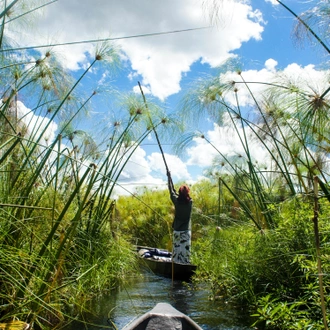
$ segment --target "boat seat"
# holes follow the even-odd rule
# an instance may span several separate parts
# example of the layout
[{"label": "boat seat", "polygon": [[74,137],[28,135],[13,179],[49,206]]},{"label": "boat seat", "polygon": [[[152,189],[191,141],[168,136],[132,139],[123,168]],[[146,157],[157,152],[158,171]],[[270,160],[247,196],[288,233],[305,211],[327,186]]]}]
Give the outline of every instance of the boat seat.
[{"label": "boat seat", "polygon": [[183,330],[182,325],[181,319],[168,317],[164,316],[154,316],[149,319],[149,320],[147,325],[145,329],[148,330],[168,329],[169,330]]}]

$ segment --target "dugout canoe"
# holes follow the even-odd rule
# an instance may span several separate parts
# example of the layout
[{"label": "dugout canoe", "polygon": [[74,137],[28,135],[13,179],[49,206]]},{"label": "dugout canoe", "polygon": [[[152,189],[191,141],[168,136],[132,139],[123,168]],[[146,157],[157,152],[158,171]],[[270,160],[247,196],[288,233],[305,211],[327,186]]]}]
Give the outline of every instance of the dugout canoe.
[{"label": "dugout canoe", "polygon": [[172,264],[172,254],[167,250],[148,247],[141,246],[137,246],[137,250],[138,254],[141,259],[141,264],[145,267],[150,270],[155,274],[169,278],[172,278],[172,270],[173,272],[173,279],[176,280],[189,281],[194,274],[198,266],[191,264],[184,264],[173,262]]},{"label": "dugout canoe", "polygon": [[200,326],[189,317],[176,309],[168,303],[158,303],[153,309],[139,317],[135,320],[126,325],[122,330],[150,330],[154,329],[161,330],[175,329],[186,330],[203,330]]}]

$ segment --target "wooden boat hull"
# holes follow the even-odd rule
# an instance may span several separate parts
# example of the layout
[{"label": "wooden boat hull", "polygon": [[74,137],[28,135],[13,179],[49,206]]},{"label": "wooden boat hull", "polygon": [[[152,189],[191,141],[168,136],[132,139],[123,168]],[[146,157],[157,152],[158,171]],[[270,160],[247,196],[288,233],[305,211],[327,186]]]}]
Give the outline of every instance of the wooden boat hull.
[{"label": "wooden boat hull", "polygon": [[202,328],[190,318],[188,316],[177,310],[174,307],[167,303],[158,303],[153,309],[139,317],[139,318],[125,326],[122,330],[149,330],[153,329],[164,330],[170,329],[191,330],[202,330]]},{"label": "wooden boat hull", "polygon": [[[141,247],[137,247],[137,251],[141,258],[141,264],[152,271],[154,273],[168,278],[172,278],[178,280],[189,281],[196,270],[198,266],[191,264],[184,264],[176,263],[171,261],[171,253],[166,250],[161,250],[153,248],[139,246]],[[145,257],[147,251],[157,251],[164,255],[157,256]],[[168,257],[164,257],[165,254]]]}]

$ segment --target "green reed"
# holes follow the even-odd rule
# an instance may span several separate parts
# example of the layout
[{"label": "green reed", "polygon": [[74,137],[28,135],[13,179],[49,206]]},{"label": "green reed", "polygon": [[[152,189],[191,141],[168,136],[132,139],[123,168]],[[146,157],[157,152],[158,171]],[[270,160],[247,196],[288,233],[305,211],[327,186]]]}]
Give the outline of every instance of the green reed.
[{"label": "green reed", "polygon": [[[158,113],[159,109],[151,103],[147,109],[142,98],[134,95],[125,96],[113,111],[122,114],[115,120],[95,139],[78,127],[78,122],[83,116],[92,99],[98,96],[97,89],[84,98],[80,95],[80,85],[93,69],[116,65],[118,61],[118,52],[112,44],[102,43],[96,47],[95,55],[88,67],[76,80],[63,70],[51,50],[33,61],[26,59],[36,55],[22,49],[10,52],[7,44],[4,49],[6,14],[21,1],[14,1],[0,13],[1,24],[1,55],[0,68],[2,75],[0,82],[0,168],[1,187],[0,192],[0,243],[1,247],[0,270],[0,321],[7,321],[15,317],[33,323],[36,328],[51,327],[71,317],[65,311],[73,307],[75,314],[94,293],[112,289],[116,283],[121,282],[133,269],[134,261],[129,247],[112,226],[115,203],[113,196],[120,175],[138,147],[151,132],[150,117]],[[21,99],[27,100],[28,112],[23,117],[20,113]],[[53,139],[48,134],[55,122],[58,128]],[[156,126],[163,123],[154,119]]]},{"label": "green reed", "polygon": [[[208,140],[207,136],[201,135],[218,153],[210,172],[219,176],[227,190],[237,202],[242,215],[240,219],[251,220],[258,230],[254,239],[257,245],[249,247],[244,253],[243,261],[236,257],[215,275],[214,283],[218,283],[220,288],[230,289],[254,305],[259,294],[260,307],[258,316],[272,328],[327,328],[326,314],[327,310],[326,302],[327,287],[323,282],[329,283],[327,273],[321,267],[321,259],[325,269],[329,264],[324,257],[328,251],[326,241],[329,232],[325,221],[323,225],[323,232],[312,231],[311,218],[316,224],[319,214],[326,218],[328,213],[328,206],[323,204],[323,211],[315,206],[323,199],[329,200],[329,131],[328,127],[330,102],[328,82],[325,73],[324,84],[313,86],[312,80],[299,83],[290,77],[286,77],[283,72],[278,72],[272,81],[262,82],[247,81],[242,70],[236,68],[229,62],[216,77],[211,77],[207,82],[204,78],[188,95],[184,103],[184,112],[192,114],[194,120],[199,113],[206,113],[221,127],[230,126],[241,145],[243,152],[236,157],[229,157],[216,147],[216,142]],[[319,3],[320,15],[315,15],[315,7],[299,16],[279,0],[280,5],[291,13],[298,20],[298,28],[303,30],[329,55],[329,50],[319,35],[314,32],[323,30],[318,28],[328,21],[329,4]],[[265,154],[264,164],[253,158],[252,146],[259,146]],[[316,178],[321,190],[313,199]],[[223,256],[223,245],[220,244],[217,251],[219,261]],[[242,106],[246,99],[246,94],[240,91],[248,92],[250,99],[249,105]],[[302,219],[291,217],[301,209],[306,213],[301,213]],[[264,86],[263,91],[254,92],[254,85]],[[231,78],[236,71],[236,77],[226,81],[226,73],[231,73]],[[284,211],[286,203],[291,205],[290,212]],[[218,6],[220,2],[212,2],[212,6]],[[192,140],[184,139],[184,146]],[[325,32],[322,36],[324,40],[328,37]],[[264,235],[258,234],[261,228]],[[230,247],[230,253],[236,248]],[[219,268],[224,266],[221,261]],[[319,305],[322,311],[320,316]],[[321,236],[324,240],[322,245]]]}]

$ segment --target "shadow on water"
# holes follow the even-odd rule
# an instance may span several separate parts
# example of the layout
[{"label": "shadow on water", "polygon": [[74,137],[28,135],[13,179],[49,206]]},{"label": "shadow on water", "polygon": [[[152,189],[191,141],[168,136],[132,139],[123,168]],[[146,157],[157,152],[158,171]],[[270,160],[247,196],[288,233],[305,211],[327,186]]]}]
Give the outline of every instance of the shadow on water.
[{"label": "shadow on water", "polygon": [[[196,322],[205,330],[253,330],[249,326],[252,322],[247,313],[243,310],[239,311],[232,306],[221,301],[210,301],[208,298],[208,293],[206,289],[202,287],[195,289],[189,284],[178,281],[173,282],[169,279],[157,276],[146,272],[143,277],[136,277],[132,283],[110,294],[102,296],[97,299],[93,300],[90,309],[94,312],[85,316],[85,320],[89,325],[78,324],[76,323],[65,328],[66,330],[101,329],[121,329],[128,323],[151,309],[159,302],[166,302],[170,304],[175,308],[190,317]],[[96,324],[99,326],[93,326],[90,324]]]}]

